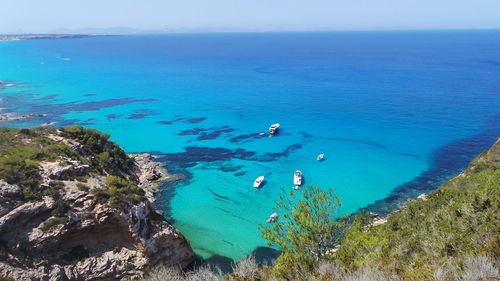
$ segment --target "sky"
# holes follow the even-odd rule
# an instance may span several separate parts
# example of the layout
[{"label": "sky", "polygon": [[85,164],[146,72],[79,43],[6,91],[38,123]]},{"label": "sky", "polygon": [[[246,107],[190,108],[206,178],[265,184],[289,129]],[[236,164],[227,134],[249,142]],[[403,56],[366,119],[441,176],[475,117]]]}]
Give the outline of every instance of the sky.
[{"label": "sky", "polygon": [[40,33],[86,31],[117,33],[166,32],[252,31],[312,31],[341,30],[390,30],[413,29],[479,29],[500,28],[500,0],[174,0],[13,0],[0,0],[0,33]]}]

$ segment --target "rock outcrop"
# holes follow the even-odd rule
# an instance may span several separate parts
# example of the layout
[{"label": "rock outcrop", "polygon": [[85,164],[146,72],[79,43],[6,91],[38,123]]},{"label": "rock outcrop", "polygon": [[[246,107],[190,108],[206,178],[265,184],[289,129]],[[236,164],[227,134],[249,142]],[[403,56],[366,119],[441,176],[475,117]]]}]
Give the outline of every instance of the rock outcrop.
[{"label": "rock outcrop", "polygon": [[[194,260],[194,254],[187,240],[155,210],[153,203],[157,182],[172,177],[148,154],[132,155],[133,163],[129,170],[120,171],[123,177],[143,190],[146,196],[138,197],[124,205],[115,205],[101,198],[97,191],[106,190],[108,174],[97,169],[91,164],[83,164],[80,159],[69,158],[38,162],[39,188],[46,188],[47,192],[39,198],[27,200],[22,185],[10,184],[0,178],[0,277],[10,277],[16,280],[48,280],[52,281],[75,280],[131,280],[139,278],[151,267],[159,264],[184,268]],[[91,160],[97,158],[83,144],[79,144],[75,139],[69,139],[56,130],[49,129],[46,137],[68,147],[68,143],[78,153]]]},{"label": "rock outcrop", "polygon": [[39,117],[44,117],[48,115],[46,114],[32,114],[20,115],[16,115],[8,113],[2,113],[4,114],[0,114],[0,122],[11,121],[21,120],[25,119],[29,119]]}]

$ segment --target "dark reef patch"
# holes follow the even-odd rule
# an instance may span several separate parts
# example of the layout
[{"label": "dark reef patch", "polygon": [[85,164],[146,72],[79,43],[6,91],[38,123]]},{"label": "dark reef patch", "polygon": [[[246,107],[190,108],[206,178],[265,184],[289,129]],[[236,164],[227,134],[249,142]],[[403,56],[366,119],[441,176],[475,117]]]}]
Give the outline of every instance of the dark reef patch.
[{"label": "dark reef patch", "polygon": [[396,151],[392,150],[385,146],[381,144],[371,141],[360,140],[344,138],[330,138],[330,140],[335,141],[340,141],[345,142],[356,143],[365,145],[377,148],[388,152],[397,154],[417,159],[420,159],[420,157],[414,154],[403,152]]},{"label": "dark reef patch", "polygon": [[40,98],[40,100],[53,100],[57,98],[57,97],[61,95],[55,94],[54,94],[52,95],[45,96]]},{"label": "dark reef patch", "polygon": [[452,177],[458,174],[467,167],[469,162],[476,156],[484,150],[490,147],[496,140],[498,136],[500,120],[500,115],[488,122],[487,126],[483,131],[476,135],[449,143],[437,149],[434,153],[432,157],[429,169],[423,172],[411,181],[403,184],[394,189],[386,198],[377,201],[361,209],[385,215],[398,207],[409,199],[414,198],[423,193],[428,193],[436,189]]},{"label": "dark reef patch", "polygon": [[237,165],[236,166],[230,165],[224,165],[220,167],[219,170],[223,172],[235,172],[239,170],[245,166]]},{"label": "dark reef patch", "polygon": [[34,112],[49,112],[54,115],[62,115],[74,111],[97,111],[101,109],[106,108],[118,106],[132,103],[153,102],[159,101],[156,99],[146,99],[124,98],[120,98],[116,99],[111,99],[99,101],[95,101],[79,103],[79,101],[77,101],[59,104],[29,104],[29,111]]},{"label": "dark reef patch", "polygon": [[180,117],[179,118],[171,120],[165,121],[159,121],[156,123],[160,124],[165,125],[170,125],[176,122],[179,122],[187,119],[188,118]]},{"label": "dark reef patch", "polygon": [[88,96],[86,97],[92,96],[96,96],[96,94],[82,94],[82,96]]},{"label": "dark reef patch", "polygon": [[298,144],[294,144],[287,147],[283,152],[271,153],[266,153],[262,155],[259,155],[250,160],[253,160],[263,162],[268,162],[277,160],[279,158],[283,157],[287,157],[292,153],[302,148],[302,145]]},{"label": "dark reef patch", "polygon": [[146,109],[142,109],[144,110],[138,110],[128,116],[126,119],[142,119],[149,116],[155,115],[159,114],[158,113],[152,110]]},{"label": "dark reef patch", "polygon": [[198,137],[193,139],[198,141],[209,140],[217,139],[221,134],[236,131],[236,129],[231,128],[228,126],[221,126],[223,127],[201,128],[197,128],[186,130],[184,130],[176,134],[181,136],[188,135],[197,135]]},{"label": "dark reef patch", "polygon": [[204,117],[199,117],[201,118],[197,118],[187,119],[188,124],[189,123],[199,123],[204,121],[207,119]]},{"label": "dark reef patch", "polygon": [[304,138],[308,139],[309,138],[313,138],[313,136],[307,133],[303,132],[301,132],[301,134]]},{"label": "dark reef patch", "polygon": [[242,159],[249,159],[257,153],[241,149],[232,150],[224,148],[197,147],[186,147],[184,152],[165,154],[161,157],[164,159],[173,162],[187,164],[185,163],[208,162],[221,161],[225,161],[229,160],[233,158]]},{"label": "dark reef patch", "polygon": [[247,172],[247,171],[243,171],[235,173],[235,176],[239,176],[237,177],[242,176],[248,173]]},{"label": "dark reef patch", "polygon": [[210,129],[195,128],[194,129],[186,130],[180,132],[176,134],[182,136],[187,135],[197,135],[201,133],[209,130]]},{"label": "dark reef patch", "polygon": [[264,138],[268,135],[264,134],[258,133],[255,133],[251,134],[244,134],[234,137],[230,139],[230,142],[237,143],[241,144],[252,140]]},{"label": "dark reef patch", "polygon": [[[295,144],[287,147],[283,152],[271,153],[266,153],[262,155],[259,155],[255,152],[242,149],[234,149],[234,150],[223,148],[199,147],[194,147],[192,146],[186,147],[184,152],[172,153],[162,155],[161,158],[167,161],[175,163],[181,167],[192,167],[198,162],[204,162],[227,161],[232,159],[251,160],[249,161],[270,162],[282,157],[286,157],[297,150],[303,147],[299,144]],[[234,168],[228,168],[231,170]]]},{"label": "dark reef patch", "polygon": [[210,189],[208,189],[209,192],[217,198],[225,200],[231,201],[230,198],[222,195],[218,194],[212,190]]},{"label": "dark reef patch", "polygon": [[126,119],[131,120],[138,119],[142,119],[148,116],[148,114],[142,114],[137,113],[129,115]]},{"label": "dark reef patch", "polygon": [[124,114],[110,114],[106,115],[106,117],[108,120],[115,119],[119,118],[124,116]]}]

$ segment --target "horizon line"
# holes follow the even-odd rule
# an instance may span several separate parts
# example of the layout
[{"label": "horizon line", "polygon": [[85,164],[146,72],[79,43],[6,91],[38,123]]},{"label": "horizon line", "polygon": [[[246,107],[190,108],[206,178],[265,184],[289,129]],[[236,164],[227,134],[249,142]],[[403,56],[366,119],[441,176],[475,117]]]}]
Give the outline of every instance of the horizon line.
[{"label": "horizon line", "polygon": [[[478,28],[408,28],[404,28],[362,29],[322,29],[300,30],[221,30],[198,30],[194,29],[190,30],[184,30],[180,29],[176,30],[136,30],[132,28],[124,27],[114,27],[116,28],[85,28],[69,30],[60,29],[61,31],[42,32],[0,33],[0,36],[15,36],[44,35],[124,35],[145,35],[190,34],[218,34],[223,33],[227,34],[258,33],[323,33],[346,32],[382,32],[421,31],[434,32],[445,31],[500,31],[500,27]],[[130,32],[112,32],[111,29],[130,29]],[[94,32],[81,32],[86,29],[90,30],[95,29],[97,30]],[[97,31],[100,29],[104,30],[101,32]],[[107,29],[111,31],[104,31]]]}]

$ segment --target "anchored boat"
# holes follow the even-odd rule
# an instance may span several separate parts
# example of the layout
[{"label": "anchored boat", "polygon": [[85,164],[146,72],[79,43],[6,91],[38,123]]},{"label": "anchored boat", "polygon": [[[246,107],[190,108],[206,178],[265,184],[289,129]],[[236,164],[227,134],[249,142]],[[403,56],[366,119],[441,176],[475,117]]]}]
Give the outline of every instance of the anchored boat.
[{"label": "anchored boat", "polygon": [[259,176],[254,182],[253,187],[255,188],[259,188],[263,182],[265,178],[264,176]]},{"label": "anchored boat", "polygon": [[324,158],[324,154],[322,154],[324,153],[320,154],[317,156],[317,160],[320,161],[322,161]]},{"label": "anchored boat", "polygon": [[269,127],[269,131],[270,135],[274,135],[278,133],[278,128],[279,130],[280,124],[278,123],[274,124],[273,124]]},{"label": "anchored boat", "polygon": [[297,186],[301,186],[302,184],[302,172],[300,170],[296,170],[298,171],[295,171],[294,176],[294,185]]},{"label": "anchored boat", "polygon": [[278,216],[277,213],[272,213],[274,214],[269,215],[271,216],[265,221],[269,222],[273,222],[277,221]]}]

